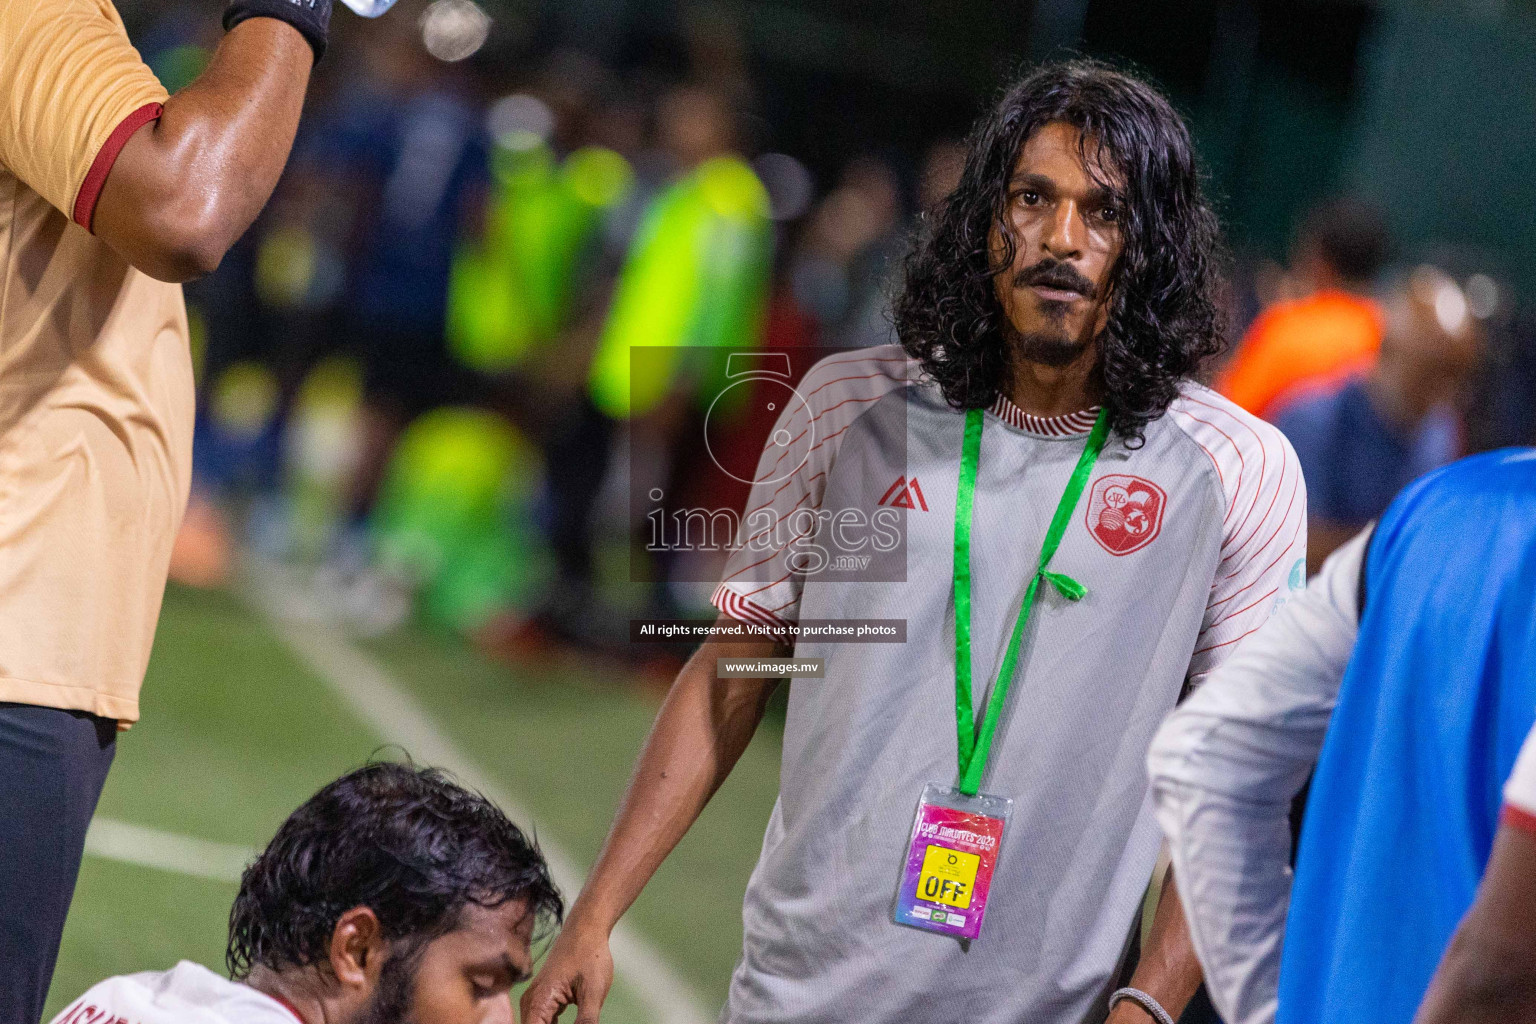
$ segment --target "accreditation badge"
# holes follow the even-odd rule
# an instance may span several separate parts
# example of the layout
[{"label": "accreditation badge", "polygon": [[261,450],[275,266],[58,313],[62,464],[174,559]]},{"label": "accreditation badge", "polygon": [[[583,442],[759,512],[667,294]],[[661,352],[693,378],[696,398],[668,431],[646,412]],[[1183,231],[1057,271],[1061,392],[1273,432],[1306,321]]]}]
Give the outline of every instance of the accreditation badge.
[{"label": "accreditation badge", "polygon": [[953,787],[930,783],[925,788],[917,809],[893,915],[894,922],[970,941],[979,935],[1003,834],[1012,808],[1012,799],[982,794],[968,796]]}]

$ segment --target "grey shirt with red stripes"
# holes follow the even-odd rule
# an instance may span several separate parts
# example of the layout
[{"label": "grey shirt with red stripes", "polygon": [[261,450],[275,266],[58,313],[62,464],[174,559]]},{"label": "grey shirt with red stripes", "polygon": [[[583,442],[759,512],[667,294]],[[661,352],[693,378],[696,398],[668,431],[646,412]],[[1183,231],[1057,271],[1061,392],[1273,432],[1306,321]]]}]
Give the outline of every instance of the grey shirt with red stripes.
[{"label": "grey shirt with red stripes", "polygon": [[[966,950],[956,941],[893,924],[892,903],[918,798],[927,783],[953,784],[957,774],[954,691],[953,527],[964,417],[896,346],[830,356],[807,373],[769,439],[716,606],[746,622],[905,619],[905,643],[852,643],[800,638],[794,654],[825,659],[825,678],[792,681],[779,793],[744,901],[744,949],[722,1019],[731,1022],[1077,1022],[1103,1019],[1104,998],[1123,959],[1161,843],[1143,768],[1151,736],[1174,703],[1305,582],[1305,489],[1295,456],[1280,432],[1192,382],[1134,449],[1113,435],[1100,457],[1051,567],[1084,583],[1089,594],[1074,604],[1042,588],[981,789],[1014,800],[980,937]],[[1048,419],[1027,415],[1002,398],[985,416],[972,538],[974,704],[985,702],[1046,531],[1094,419],[1093,411]]]}]

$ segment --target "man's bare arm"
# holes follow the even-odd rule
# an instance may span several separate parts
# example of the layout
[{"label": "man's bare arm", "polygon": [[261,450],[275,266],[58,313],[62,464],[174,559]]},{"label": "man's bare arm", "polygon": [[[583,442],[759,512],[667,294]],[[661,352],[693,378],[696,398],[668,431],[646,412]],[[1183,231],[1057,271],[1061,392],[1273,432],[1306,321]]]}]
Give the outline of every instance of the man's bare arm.
[{"label": "man's bare arm", "polygon": [[1415,1024],[1499,1024],[1536,1020],[1536,836],[1505,823],[1497,833],[1489,865],[1472,906],[1463,919],[1439,967],[1415,1020]]},{"label": "man's bare arm", "polygon": [[[1178,895],[1173,873],[1171,868],[1167,873],[1145,947],[1129,985],[1146,993],[1154,999],[1177,1021],[1202,982],[1202,972]],[[1145,1024],[1153,1017],[1137,1003],[1127,999],[1118,1003],[1109,1018],[1108,1024]]]},{"label": "man's bare arm", "polygon": [[315,53],[300,31],[275,18],[257,17],[241,22],[225,35],[207,68],[193,83],[167,100],[161,117],[136,131],[117,156],[96,205],[91,229],[126,260],[150,276],[167,281],[183,281],[211,272],[256,217],[272,193],[292,147]]},{"label": "man's bare arm", "polygon": [[[761,658],[782,652],[770,641],[710,641],[701,646],[677,677],[655,721],[603,849],[542,969],[522,996],[521,1020],[551,1024],[563,1006],[578,1005],[577,1024],[595,1024],[613,976],[607,941],[614,926],[721,785],[754,735],[776,682],[772,680],[717,679],[716,664],[719,658]],[[735,621],[721,615],[721,625]]]}]

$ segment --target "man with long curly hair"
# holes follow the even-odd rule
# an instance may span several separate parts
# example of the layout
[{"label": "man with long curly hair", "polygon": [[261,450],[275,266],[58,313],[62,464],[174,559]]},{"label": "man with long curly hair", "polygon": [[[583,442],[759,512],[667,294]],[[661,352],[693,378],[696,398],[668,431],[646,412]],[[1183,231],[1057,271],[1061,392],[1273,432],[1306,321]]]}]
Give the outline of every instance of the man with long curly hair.
[{"label": "man with long curly hair", "polygon": [[[760,464],[736,553],[715,596],[721,634],[774,626],[792,638],[795,657],[821,659],[824,678],[795,678],[790,689],[779,795],[744,902],[744,949],[722,1021],[745,1022],[1167,1022],[1185,1009],[1201,979],[1172,883],[1165,886],[1145,936],[1136,926],[1162,842],[1148,799],[1145,751],[1161,719],[1304,579],[1305,493],[1294,455],[1279,433],[1192,380],[1220,346],[1218,226],[1201,191],[1188,131],[1166,100],[1143,82],[1094,62],[1045,65],[1011,88],[971,137],[962,178],[911,256],[895,316],[902,344],[835,355],[812,369],[786,404]],[[658,718],[604,852],[524,1005],[524,1021],[547,1024],[561,1005],[579,1004],[579,1024],[593,1023],[612,977],[607,934],[730,770],[758,723],[773,683],[734,676],[718,658],[771,656],[772,642],[716,638],[683,669]],[[835,643],[809,627],[825,620],[905,620],[902,643]]]}]

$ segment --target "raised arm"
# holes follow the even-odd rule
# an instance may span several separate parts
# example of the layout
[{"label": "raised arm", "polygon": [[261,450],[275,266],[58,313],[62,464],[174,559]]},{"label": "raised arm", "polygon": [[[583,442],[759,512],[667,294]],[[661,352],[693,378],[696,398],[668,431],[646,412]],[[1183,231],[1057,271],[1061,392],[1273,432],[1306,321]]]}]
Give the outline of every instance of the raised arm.
[{"label": "raised arm", "polygon": [[1339,550],[1305,592],[1294,598],[1209,675],[1203,686],[1167,719],[1151,747],[1149,767],[1159,820],[1167,835],[1184,909],[1213,1003],[1230,1024],[1262,1024],[1274,1018],[1280,954],[1291,883],[1289,808],[1316,761],[1357,632],[1359,572],[1370,535],[1367,530]]},{"label": "raised arm", "polygon": [[91,229],[130,263],[148,275],[165,281],[183,281],[211,272],[256,217],[274,189],[293,143],[314,57],[310,43],[295,27],[271,17],[252,17],[237,24],[223,38],[210,63],[196,81],[166,101],[160,117],[136,130],[117,155],[96,203]]},{"label": "raised arm", "polygon": [[[711,641],[702,645],[679,674],[659,712],[601,854],[544,965],[520,1000],[523,1024],[551,1024],[564,1006],[578,1006],[577,1024],[595,1024],[612,981],[613,967],[608,945],[610,932],[653,874],[697,818],[736,763],[757,729],[775,680],[721,680],[716,677],[717,659],[767,657],[779,651],[771,641]],[[721,625],[733,622],[721,615]]]}]

